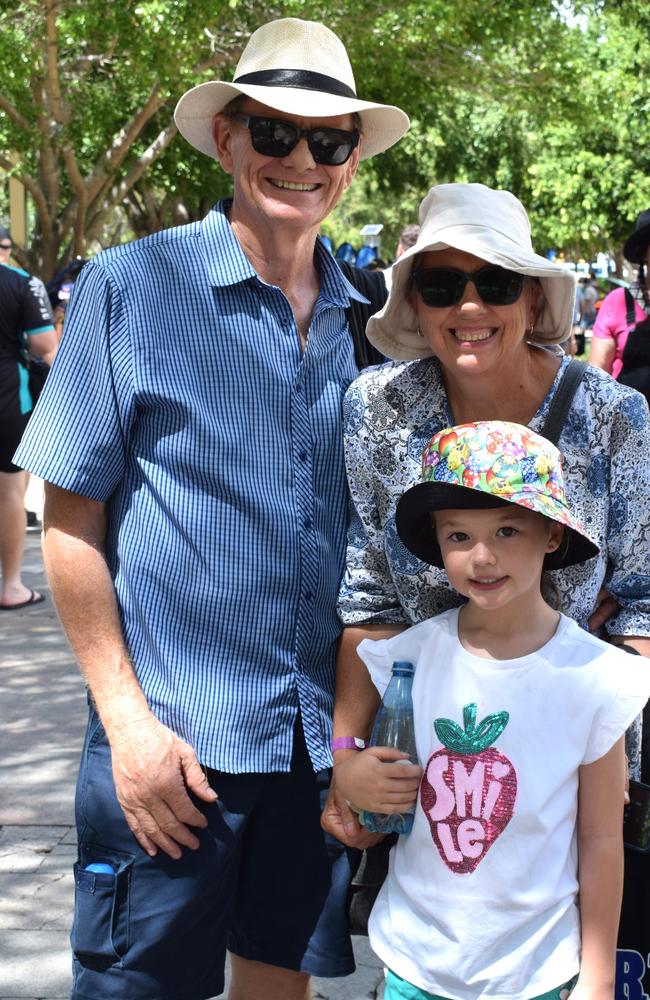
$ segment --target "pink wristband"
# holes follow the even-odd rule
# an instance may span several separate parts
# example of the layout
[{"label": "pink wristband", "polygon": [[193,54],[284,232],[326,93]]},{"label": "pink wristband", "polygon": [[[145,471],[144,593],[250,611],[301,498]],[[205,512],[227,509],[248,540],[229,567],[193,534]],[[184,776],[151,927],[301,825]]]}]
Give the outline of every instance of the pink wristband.
[{"label": "pink wristband", "polygon": [[342,749],[347,749],[362,750],[366,748],[366,743],[363,739],[355,737],[337,737],[331,741],[331,750],[334,751]]}]

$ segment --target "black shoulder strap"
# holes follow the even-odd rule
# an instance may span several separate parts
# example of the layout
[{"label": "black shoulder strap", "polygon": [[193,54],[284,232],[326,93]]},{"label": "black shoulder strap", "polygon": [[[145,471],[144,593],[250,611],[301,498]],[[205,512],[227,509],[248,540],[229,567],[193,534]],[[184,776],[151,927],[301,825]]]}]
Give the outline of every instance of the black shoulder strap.
[{"label": "black shoulder strap", "polygon": [[577,389],[588,366],[585,362],[572,359],[566,367],[550,405],[541,434],[557,446],[567,415]]},{"label": "black shoulder strap", "polygon": [[636,321],[634,299],[628,287],[624,289],[626,309],[626,323],[628,326],[635,325]]},{"label": "black shoulder strap", "polygon": [[362,294],[370,300],[369,305],[352,299],[346,312],[354,345],[356,365],[360,370],[370,366],[383,363],[386,359],[366,338],[365,330],[368,319],[382,308],[388,296],[385,280],[381,271],[372,271],[354,267],[343,261],[338,261],[339,265],[347,280]]}]

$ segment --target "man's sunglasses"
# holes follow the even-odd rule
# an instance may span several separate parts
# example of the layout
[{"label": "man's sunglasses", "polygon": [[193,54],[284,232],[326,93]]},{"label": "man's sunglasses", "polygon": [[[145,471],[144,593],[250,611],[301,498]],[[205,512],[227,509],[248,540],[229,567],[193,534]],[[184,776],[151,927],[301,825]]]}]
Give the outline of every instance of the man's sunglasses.
[{"label": "man's sunglasses", "polygon": [[356,129],[351,131],[321,126],[311,129],[302,129],[291,122],[270,117],[250,116],[237,113],[231,116],[249,130],[253,149],[260,154],[278,158],[287,156],[297,145],[302,138],[306,139],[311,154],[315,162],[322,165],[334,166],[343,165],[349,158],[360,141],[360,133]]},{"label": "man's sunglasses", "polygon": [[523,275],[500,267],[488,265],[470,273],[453,268],[423,268],[412,272],[412,282],[425,306],[440,308],[458,304],[462,299],[468,282],[473,283],[480,298],[488,305],[509,305],[517,301],[521,294],[525,279]]},{"label": "man's sunglasses", "polygon": [[10,243],[3,243],[1,244],[0,245],[0,249],[6,250],[12,248],[12,244]]}]

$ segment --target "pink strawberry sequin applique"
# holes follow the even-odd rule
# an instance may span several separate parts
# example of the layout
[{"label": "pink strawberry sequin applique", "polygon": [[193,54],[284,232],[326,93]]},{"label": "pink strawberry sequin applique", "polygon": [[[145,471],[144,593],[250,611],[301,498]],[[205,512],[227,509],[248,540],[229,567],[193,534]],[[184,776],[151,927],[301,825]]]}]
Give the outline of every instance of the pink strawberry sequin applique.
[{"label": "pink strawberry sequin applique", "polygon": [[441,718],[434,721],[434,728],[443,747],[429,757],[422,781],[420,795],[422,807],[427,817],[434,842],[443,861],[451,871],[460,874],[472,873],[512,818],[517,792],[517,777],[511,761],[492,745],[508,724],[509,714],[504,711],[489,715],[476,726],[477,704],[468,704],[463,710],[464,728],[452,720]]}]

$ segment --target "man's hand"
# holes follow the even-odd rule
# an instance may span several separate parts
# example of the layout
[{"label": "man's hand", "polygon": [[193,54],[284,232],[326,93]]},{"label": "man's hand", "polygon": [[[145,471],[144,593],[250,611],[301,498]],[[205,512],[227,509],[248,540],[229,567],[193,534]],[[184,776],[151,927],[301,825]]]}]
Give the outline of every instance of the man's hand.
[{"label": "man's hand", "polygon": [[188,791],[209,804],[219,797],[210,786],[192,748],[151,715],[145,719],[131,720],[111,733],[112,769],[118,800],[131,830],[141,846],[151,856],[155,856],[159,848],[175,860],[181,857],[181,846],[196,850],[200,843],[189,827],[206,828],[207,820],[190,799]]},{"label": "man's hand", "polygon": [[347,846],[362,850],[372,846],[382,840],[384,835],[371,833],[359,824],[357,813],[352,810],[346,800],[337,790],[335,777],[337,769],[334,769],[327,800],[321,815],[321,825],[324,830],[335,837]]}]

